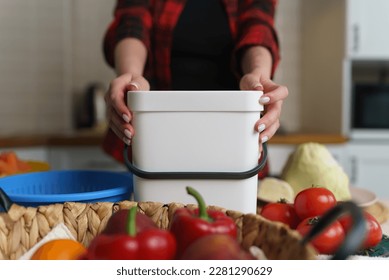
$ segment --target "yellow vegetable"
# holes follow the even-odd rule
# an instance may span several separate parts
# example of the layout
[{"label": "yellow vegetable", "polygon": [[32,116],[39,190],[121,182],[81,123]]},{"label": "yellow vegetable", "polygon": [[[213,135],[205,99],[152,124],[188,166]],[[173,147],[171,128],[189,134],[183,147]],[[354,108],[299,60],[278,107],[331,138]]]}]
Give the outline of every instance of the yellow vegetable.
[{"label": "yellow vegetable", "polygon": [[296,149],[289,157],[287,162],[282,171],[281,178],[290,184],[296,194],[302,190],[313,185],[324,187],[332,191],[338,201],[349,200],[351,197],[349,186],[349,178],[342,168],[329,151],[326,146],[318,143],[309,142],[309,143],[300,144]]},{"label": "yellow vegetable", "polygon": [[264,201],[273,202],[277,202],[282,199],[292,203],[295,195],[293,189],[290,184],[283,180],[273,177],[266,177],[259,182],[258,191],[258,198]]}]

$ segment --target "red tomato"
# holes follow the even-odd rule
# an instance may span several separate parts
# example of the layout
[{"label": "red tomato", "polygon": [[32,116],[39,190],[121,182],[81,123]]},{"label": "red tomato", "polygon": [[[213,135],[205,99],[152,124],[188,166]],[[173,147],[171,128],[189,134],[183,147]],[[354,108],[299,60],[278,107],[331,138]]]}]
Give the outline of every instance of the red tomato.
[{"label": "red tomato", "polygon": [[294,203],[294,207],[296,212],[298,216],[301,220],[310,217],[320,216],[333,207],[337,204],[336,198],[332,192],[326,188],[322,187],[313,187],[302,190],[298,193],[295,198]]},{"label": "red tomato", "polygon": [[[339,221],[335,221],[323,231],[310,241],[312,245],[320,254],[334,254],[339,247],[343,241],[345,237],[345,231]],[[297,226],[296,230],[304,237],[318,221],[321,217],[314,217],[312,218],[306,218]]]},{"label": "red tomato", "polygon": [[293,204],[291,204],[284,202],[275,202],[273,203],[269,203],[267,204],[261,209],[260,214],[264,217],[268,219],[268,220],[281,222],[289,226],[291,229],[295,229],[300,221],[295,211]]},{"label": "red tomato", "polygon": [[[374,247],[380,243],[382,239],[382,235],[383,235],[381,226],[374,216],[369,213],[366,211],[364,211],[364,216],[366,220],[366,223],[367,233],[363,243],[361,249],[366,249]],[[352,220],[350,215],[344,215],[339,218],[339,221],[343,227],[346,233],[351,227],[352,225]]]}]

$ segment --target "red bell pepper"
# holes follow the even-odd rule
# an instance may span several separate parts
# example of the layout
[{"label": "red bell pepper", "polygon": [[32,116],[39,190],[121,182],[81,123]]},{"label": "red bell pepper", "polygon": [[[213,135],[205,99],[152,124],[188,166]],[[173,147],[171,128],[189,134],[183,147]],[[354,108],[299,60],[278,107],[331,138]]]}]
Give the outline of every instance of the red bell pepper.
[{"label": "red bell pepper", "polygon": [[128,234],[121,233],[112,235],[102,234],[96,236],[88,247],[87,254],[85,258],[90,260],[94,259],[105,260],[165,260],[174,259],[176,252],[176,242],[174,236],[167,230],[156,228],[148,228],[143,231],[136,233],[136,218],[137,212],[136,207],[132,207],[129,212],[127,226],[128,230]]},{"label": "red bell pepper", "polygon": [[197,191],[190,187],[186,188],[188,194],[192,195],[196,200],[198,204],[198,208],[194,211],[186,208],[178,208],[174,214],[170,228],[171,231],[175,237],[177,242],[177,256],[179,259],[186,249],[192,242],[205,235],[217,233],[227,234],[237,239],[237,228],[233,219],[225,214],[224,212],[215,210],[207,210],[207,208],[203,198]]}]

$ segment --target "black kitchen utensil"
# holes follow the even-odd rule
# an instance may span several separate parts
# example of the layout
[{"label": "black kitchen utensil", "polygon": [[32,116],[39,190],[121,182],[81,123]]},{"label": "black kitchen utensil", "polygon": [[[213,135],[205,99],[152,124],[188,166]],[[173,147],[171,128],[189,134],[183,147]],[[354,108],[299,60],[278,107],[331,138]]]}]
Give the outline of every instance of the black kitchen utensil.
[{"label": "black kitchen utensil", "polygon": [[345,259],[349,256],[355,254],[359,249],[363,242],[367,232],[366,221],[363,214],[363,210],[355,203],[352,201],[346,201],[336,205],[335,207],[330,210],[319,219],[319,221],[303,239],[302,242],[303,244],[307,244],[335,221],[342,215],[348,213],[350,214],[353,222],[352,226],[346,235],[345,239],[341,245],[331,258],[333,260],[340,260]]}]

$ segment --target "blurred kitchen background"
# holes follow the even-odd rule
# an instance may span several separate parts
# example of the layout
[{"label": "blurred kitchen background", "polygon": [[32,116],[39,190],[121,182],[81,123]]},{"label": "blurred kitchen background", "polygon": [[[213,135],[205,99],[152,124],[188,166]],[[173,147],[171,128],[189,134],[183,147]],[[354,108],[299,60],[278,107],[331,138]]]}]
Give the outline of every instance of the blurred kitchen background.
[{"label": "blurred kitchen background", "polygon": [[[106,88],[114,73],[103,61],[102,50],[102,38],[106,28],[111,19],[115,0],[0,0],[0,82],[1,88],[0,97],[1,135],[28,134],[46,134],[72,132],[77,128],[76,119],[78,115],[77,110],[89,86],[98,82]],[[281,42],[282,60],[275,79],[280,83],[287,85],[290,91],[290,97],[284,107],[283,127],[286,131],[295,132],[305,130],[339,132],[339,126],[332,128],[317,127],[306,124],[306,115],[313,109],[303,106],[304,94],[302,90],[303,50],[303,2],[316,2],[320,6],[330,6],[336,10],[336,0],[331,6],[324,1],[280,0],[277,14],[277,25]],[[343,28],[340,21],[338,28]],[[340,106],[339,101],[335,106]],[[309,107],[314,107],[312,103]]]},{"label": "blurred kitchen background", "polygon": [[[104,155],[100,149],[99,144],[105,129],[103,95],[115,73],[104,62],[102,54],[102,39],[107,26],[111,19],[115,0],[0,0],[0,150],[11,149],[17,150],[21,155],[49,161],[53,168],[86,168],[123,169],[120,165]],[[283,107],[282,123],[278,135],[269,141],[271,172],[275,174],[279,173],[289,153],[299,143],[311,141],[325,143],[350,176],[352,184],[372,189],[377,193],[389,197],[389,190],[384,187],[389,178],[389,126],[389,115],[382,109],[379,116],[380,122],[356,118],[365,108],[355,107],[362,102],[354,96],[355,86],[360,84],[385,83],[386,73],[389,68],[389,19],[387,15],[389,0],[279,0],[276,21],[281,47],[281,62],[275,76],[276,81],[287,86],[290,94]],[[389,93],[380,91],[372,105],[389,104]],[[369,110],[365,116],[373,114],[375,110]]]}]

